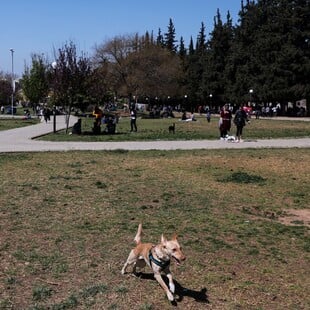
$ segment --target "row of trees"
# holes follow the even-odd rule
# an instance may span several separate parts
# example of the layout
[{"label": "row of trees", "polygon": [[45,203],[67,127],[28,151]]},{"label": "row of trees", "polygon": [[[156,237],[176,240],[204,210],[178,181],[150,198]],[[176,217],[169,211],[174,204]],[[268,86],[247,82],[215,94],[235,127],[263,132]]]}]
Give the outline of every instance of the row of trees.
[{"label": "row of trees", "polygon": [[251,1],[247,0],[245,5],[243,0],[241,4],[239,26],[233,26],[229,13],[224,23],[219,12],[214,19],[214,28],[210,35],[210,39],[206,42],[203,24],[194,49],[191,43],[187,59],[188,67],[186,76],[187,80],[185,84],[190,87],[190,95],[198,100],[206,100],[208,94],[213,93],[220,102],[244,102],[249,101],[249,89],[253,90],[253,99],[258,102],[275,102],[286,103],[290,101],[294,102],[305,97],[309,104],[310,82],[310,4],[308,0],[269,0]]},{"label": "row of trees", "polygon": [[185,105],[187,109],[193,109],[199,105],[209,104],[218,106],[228,101],[235,104],[247,102],[250,100],[249,89],[253,90],[251,99],[259,103],[276,102],[285,103],[306,98],[309,105],[310,81],[310,0],[264,0],[252,1],[241,1],[238,24],[234,25],[229,11],[224,22],[219,10],[214,18],[214,27],[208,36],[203,22],[196,39],[191,38],[189,46],[185,48],[184,39],[176,40],[175,29],[172,19],[170,19],[167,32],[163,34],[159,28],[157,35],[148,31],[143,35],[134,34],[115,37],[95,47],[94,55],[90,58],[84,54],[78,55],[75,45],[71,41],[55,52],[56,67],[52,68],[51,64],[41,55],[33,55],[31,68],[26,68],[22,80],[22,87],[26,96],[31,102],[36,103],[49,96],[52,102],[66,106],[70,110],[73,105],[83,109],[90,103],[101,104],[116,97],[126,97],[132,100],[134,96],[141,102],[158,102]]}]

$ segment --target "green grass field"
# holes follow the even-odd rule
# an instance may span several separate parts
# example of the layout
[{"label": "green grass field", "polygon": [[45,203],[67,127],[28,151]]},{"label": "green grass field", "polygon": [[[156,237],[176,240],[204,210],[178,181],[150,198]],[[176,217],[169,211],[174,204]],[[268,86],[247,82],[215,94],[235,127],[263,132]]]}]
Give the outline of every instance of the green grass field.
[{"label": "green grass field", "polygon": [[[306,218],[290,219],[291,210],[309,211],[310,191],[310,153],[308,149],[261,149],[257,150],[230,150],[111,152],[56,152],[0,155],[0,182],[1,186],[0,205],[0,309],[173,309],[156,281],[151,278],[149,269],[145,269],[142,277],[138,278],[128,275],[122,276],[120,271],[133,244],[133,240],[139,221],[144,224],[144,241],[158,242],[162,233],[170,237],[175,231],[188,259],[180,266],[172,265],[172,271],[177,282],[177,307],[181,309],[304,309],[310,308],[309,289],[310,284],[309,263],[309,223]],[[284,217],[287,224],[282,223]]]},{"label": "green grass field", "polygon": [[[82,118],[82,135],[69,135],[62,131],[39,138],[41,139],[55,141],[135,141],[158,140],[183,140],[206,139],[219,139],[218,117],[214,116],[209,124],[204,116],[200,116],[196,122],[182,122],[178,120],[181,118],[157,119],[146,119],[140,118],[137,120],[138,132],[130,133],[130,121],[128,117],[122,117],[117,125],[117,133],[113,135],[92,135],[93,118]],[[252,118],[250,123],[244,129],[244,139],[281,138],[287,137],[291,138],[300,137],[305,137],[310,135],[310,122],[306,121],[294,121],[286,120],[264,119],[262,118],[258,120]],[[168,128],[174,122],[176,127],[175,134],[169,133]],[[231,134],[235,135],[236,131],[236,127],[232,124]]]},{"label": "green grass field", "polygon": [[7,130],[21,127],[33,125],[37,124],[40,121],[37,119],[28,119],[10,118],[0,118],[0,131],[5,130]]}]

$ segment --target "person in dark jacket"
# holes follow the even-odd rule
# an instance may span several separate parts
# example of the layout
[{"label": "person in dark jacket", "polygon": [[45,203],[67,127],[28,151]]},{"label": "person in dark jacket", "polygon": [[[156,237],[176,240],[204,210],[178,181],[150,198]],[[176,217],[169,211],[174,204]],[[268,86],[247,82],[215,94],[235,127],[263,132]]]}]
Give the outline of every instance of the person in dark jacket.
[{"label": "person in dark jacket", "polygon": [[237,128],[236,137],[236,142],[242,142],[242,138],[243,128],[246,124],[248,121],[247,115],[243,108],[243,105],[240,105],[239,109],[236,111],[234,119],[234,124],[235,124]]}]

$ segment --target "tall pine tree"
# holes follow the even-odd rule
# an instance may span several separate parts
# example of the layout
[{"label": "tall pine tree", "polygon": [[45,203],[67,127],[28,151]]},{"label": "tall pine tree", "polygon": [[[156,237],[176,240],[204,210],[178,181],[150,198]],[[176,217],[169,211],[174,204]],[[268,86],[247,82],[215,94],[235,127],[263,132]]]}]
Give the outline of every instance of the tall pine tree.
[{"label": "tall pine tree", "polygon": [[164,46],[170,51],[174,53],[176,53],[177,49],[177,46],[174,44],[177,42],[175,38],[176,37],[175,28],[172,20],[170,17],[167,33],[164,34]]},{"label": "tall pine tree", "polygon": [[221,18],[220,11],[217,9],[217,14],[214,20],[214,28],[208,42],[208,51],[204,58],[204,69],[201,87],[204,99],[212,93],[215,102],[219,105],[223,104],[228,99],[226,94],[227,90],[227,83],[225,73],[227,60],[230,53],[233,37],[233,33],[232,20],[228,11],[226,23],[223,23]]}]

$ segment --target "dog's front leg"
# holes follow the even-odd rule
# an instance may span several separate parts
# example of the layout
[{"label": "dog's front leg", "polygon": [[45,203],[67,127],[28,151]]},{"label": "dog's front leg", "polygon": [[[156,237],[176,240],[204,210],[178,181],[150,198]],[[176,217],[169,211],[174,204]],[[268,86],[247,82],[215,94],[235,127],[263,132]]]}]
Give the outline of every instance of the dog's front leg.
[{"label": "dog's front leg", "polygon": [[167,277],[169,281],[169,287],[171,292],[174,293],[175,293],[175,284],[174,284],[172,275],[170,271],[166,273]]},{"label": "dog's front leg", "polygon": [[[174,301],[174,297],[173,295],[163,280],[160,274],[161,273],[155,273],[154,276],[155,278],[164,290],[166,293],[167,297],[169,301]],[[169,280],[170,282],[170,279]]]}]

